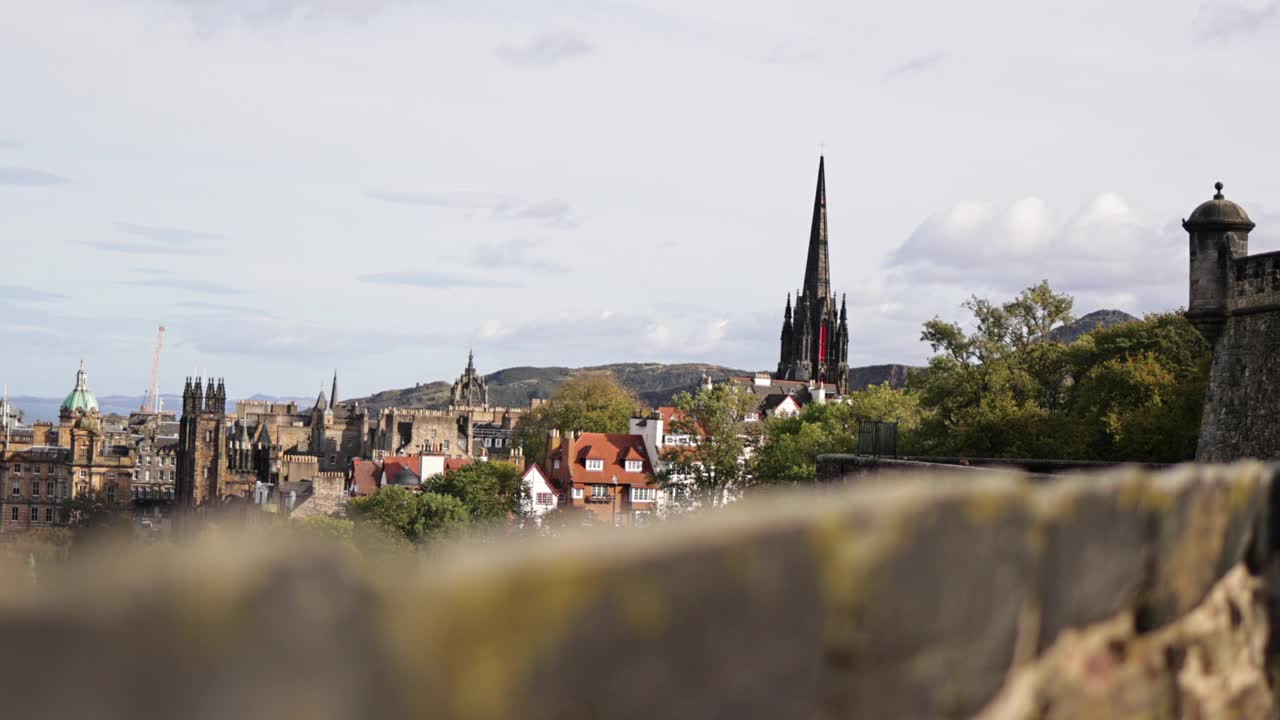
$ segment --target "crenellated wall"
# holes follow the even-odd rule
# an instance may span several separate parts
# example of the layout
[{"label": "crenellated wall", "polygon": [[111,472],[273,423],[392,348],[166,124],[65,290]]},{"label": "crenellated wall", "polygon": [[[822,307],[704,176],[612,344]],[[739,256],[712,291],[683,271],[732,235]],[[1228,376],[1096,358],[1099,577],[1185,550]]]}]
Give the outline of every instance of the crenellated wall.
[{"label": "crenellated wall", "polygon": [[1266,664],[1269,595],[1260,576],[1275,564],[1274,471],[1258,463],[1186,466],[1158,473],[1134,468],[1034,482],[1013,472],[883,474],[807,490],[753,497],[727,510],[637,531],[567,532],[543,543],[531,537],[476,544],[380,563],[329,547],[218,535],[205,544],[96,558],[33,585],[23,561],[0,584],[0,636],[20,652],[0,654],[0,693],[13,717],[457,718],[461,720],[631,718],[1087,718],[1270,717],[1276,712]]}]

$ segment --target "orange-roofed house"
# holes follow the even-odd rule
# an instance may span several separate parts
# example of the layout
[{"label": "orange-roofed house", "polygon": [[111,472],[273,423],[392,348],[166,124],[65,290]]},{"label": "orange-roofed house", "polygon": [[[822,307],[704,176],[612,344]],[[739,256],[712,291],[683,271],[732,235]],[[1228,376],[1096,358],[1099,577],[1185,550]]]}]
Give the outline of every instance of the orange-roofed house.
[{"label": "orange-roofed house", "polygon": [[562,434],[552,429],[549,434],[546,463],[543,468],[562,496],[561,508],[568,512],[583,513],[583,523],[624,527],[644,525],[655,516],[661,491],[655,472],[655,459],[647,449],[644,436],[630,434],[577,432]]}]

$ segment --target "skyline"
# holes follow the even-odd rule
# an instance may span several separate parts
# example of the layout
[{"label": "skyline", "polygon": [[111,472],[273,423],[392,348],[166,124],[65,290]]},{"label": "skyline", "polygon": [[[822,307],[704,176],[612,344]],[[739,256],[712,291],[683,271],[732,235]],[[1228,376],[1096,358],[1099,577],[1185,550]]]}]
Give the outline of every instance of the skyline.
[{"label": "skyline", "polygon": [[[482,373],[517,365],[579,366],[628,361],[706,362],[752,370],[776,365],[782,300],[801,283],[819,146],[825,145],[833,289],[850,297],[850,365],[921,362],[920,324],[936,315],[957,320],[970,293],[1004,299],[1043,278],[1077,298],[1076,314],[1111,307],[1136,315],[1186,305],[1187,242],[1178,223],[1221,182],[1257,223],[1251,253],[1280,249],[1280,184],[1256,159],[1280,150],[1269,123],[1280,106],[1259,91],[1280,53],[1277,3],[1089,3],[1066,10],[987,1],[961,8],[923,2],[890,8],[802,2],[783,11],[763,3],[560,3],[536,10],[509,3],[122,0],[111,4],[78,1],[0,10],[0,63],[24,71],[0,77],[0,90],[17,111],[0,118],[0,232],[9,251],[0,304],[11,349],[0,361],[0,378],[14,395],[65,395],[83,357],[100,395],[139,395],[145,388],[157,324],[168,326],[160,390],[172,394],[195,366],[234,383],[235,394],[312,395],[336,367],[348,396],[456,377],[472,344]],[[1199,99],[1209,91],[1245,100],[1245,112]],[[1045,43],[1046,33],[1088,36],[1086,44]]]}]

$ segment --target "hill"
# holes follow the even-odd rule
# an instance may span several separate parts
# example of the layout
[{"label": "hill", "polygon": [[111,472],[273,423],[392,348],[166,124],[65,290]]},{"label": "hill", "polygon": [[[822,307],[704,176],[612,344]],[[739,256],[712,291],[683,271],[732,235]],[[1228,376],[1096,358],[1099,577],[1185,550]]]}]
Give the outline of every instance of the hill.
[{"label": "hill", "polygon": [[[549,397],[560,383],[577,374],[597,372],[610,372],[622,385],[633,392],[649,407],[668,404],[678,392],[695,389],[705,374],[717,380],[736,375],[750,375],[750,372],[716,365],[696,363],[676,364],[646,363],[620,363],[581,368],[521,366],[500,370],[485,376],[489,388],[491,405],[503,407],[527,407],[532,399]],[[358,400],[373,410],[391,406],[411,408],[443,408],[448,406],[450,383],[436,381],[408,388],[383,391]]]},{"label": "hill", "polygon": [[1129,322],[1135,322],[1140,319],[1122,311],[1111,309],[1103,309],[1086,314],[1073,322],[1054,329],[1049,334],[1051,339],[1066,344],[1070,344],[1084,335],[1096,329],[1110,327]]}]

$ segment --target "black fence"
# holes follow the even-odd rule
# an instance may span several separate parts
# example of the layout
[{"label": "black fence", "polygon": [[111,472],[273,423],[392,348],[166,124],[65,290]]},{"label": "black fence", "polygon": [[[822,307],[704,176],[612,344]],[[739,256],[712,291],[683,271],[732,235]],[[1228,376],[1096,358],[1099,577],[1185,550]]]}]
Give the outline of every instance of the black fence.
[{"label": "black fence", "polygon": [[897,434],[898,426],[896,422],[863,420],[859,422],[859,436],[858,453],[862,455],[870,455],[876,457],[897,457]]}]

